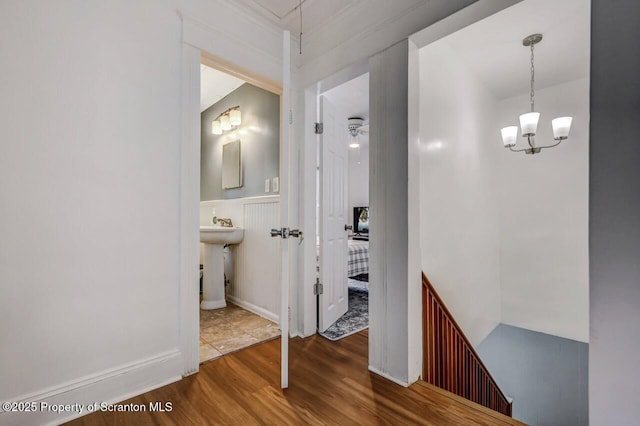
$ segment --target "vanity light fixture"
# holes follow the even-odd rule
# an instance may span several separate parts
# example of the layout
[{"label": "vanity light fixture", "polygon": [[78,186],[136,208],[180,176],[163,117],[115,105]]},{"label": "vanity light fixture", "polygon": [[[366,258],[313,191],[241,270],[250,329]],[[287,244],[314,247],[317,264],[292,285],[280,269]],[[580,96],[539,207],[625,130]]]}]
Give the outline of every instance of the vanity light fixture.
[{"label": "vanity light fixture", "polygon": [[241,114],[239,105],[226,110],[217,117],[212,123],[212,134],[219,135],[226,131],[232,130],[241,125]]},{"label": "vanity light fixture", "polygon": [[239,126],[241,123],[241,113],[239,107],[236,109],[231,110],[229,114],[230,122],[231,126]]},{"label": "vanity light fixture", "polygon": [[503,141],[504,147],[514,152],[524,152],[527,154],[536,154],[541,152],[541,149],[555,147],[568,138],[572,120],[572,117],[560,117],[552,120],[552,125],[554,136],[555,144],[544,146],[535,146],[535,139],[540,113],[535,111],[534,104],[535,93],[534,90],[535,77],[534,56],[534,46],[543,39],[542,34],[533,34],[523,39],[523,46],[530,47],[531,53],[530,107],[532,111],[519,116],[520,128],[522,137],[527,139],[529,147],[516,150],[512,148],[516,145],[518,130],[518,126],[511,126],[501,129],[501,133]]}]

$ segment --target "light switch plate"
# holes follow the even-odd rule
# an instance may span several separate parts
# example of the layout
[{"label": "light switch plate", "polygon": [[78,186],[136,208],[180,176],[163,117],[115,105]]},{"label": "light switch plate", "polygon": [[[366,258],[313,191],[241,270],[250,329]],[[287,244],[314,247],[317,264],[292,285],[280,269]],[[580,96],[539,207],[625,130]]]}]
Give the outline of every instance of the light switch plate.
[{"label": "light switch plate", "polygon": [[278,177],[274,177],[273,180],[273,192],[275,193],[279,192],[279,179]]},{"label": "light switch plate", "polygon": [[271,191],[270,186],[270,179],[268,178],[266,179],[265,180],[265,184],[264,182],[265,188],[265,193],[269,193]]}]

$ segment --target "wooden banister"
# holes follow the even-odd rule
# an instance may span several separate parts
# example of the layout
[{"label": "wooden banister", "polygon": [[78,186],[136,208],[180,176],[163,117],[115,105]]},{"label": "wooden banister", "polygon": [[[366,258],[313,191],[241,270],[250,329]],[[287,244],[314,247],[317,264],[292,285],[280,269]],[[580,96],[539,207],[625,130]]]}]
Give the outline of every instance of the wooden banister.
[{"label": "wooden banister", "polygon": [[466,337],[423,272],[422,276],[423,308],[423,377],[424,381],[506,415],[512,416],[512,405],[497,384],[473,347]]}]

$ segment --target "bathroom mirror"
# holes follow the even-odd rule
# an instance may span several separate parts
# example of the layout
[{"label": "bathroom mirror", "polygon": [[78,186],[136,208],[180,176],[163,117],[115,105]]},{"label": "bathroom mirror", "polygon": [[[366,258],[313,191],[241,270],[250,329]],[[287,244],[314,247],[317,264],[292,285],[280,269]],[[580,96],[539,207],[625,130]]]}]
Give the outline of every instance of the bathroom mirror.
[{"label": "bathroom mirror", "polygon": [[239,139],[223,145],[222,162],[222,189],[228,189],[237,188],[242,186],[241,144]]}]

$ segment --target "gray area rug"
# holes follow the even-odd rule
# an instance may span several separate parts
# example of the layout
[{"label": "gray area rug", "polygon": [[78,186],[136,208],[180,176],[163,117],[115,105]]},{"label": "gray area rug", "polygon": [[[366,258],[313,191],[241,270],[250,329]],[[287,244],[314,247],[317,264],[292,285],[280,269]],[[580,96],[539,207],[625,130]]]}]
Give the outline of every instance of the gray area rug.
[{"label": "gray area rug", "polygon": [[349,290],[348,311],[326,330],[319,334],[330,340],[335,341],[353,334],[368,328],[368,283],[349,279]]}]

